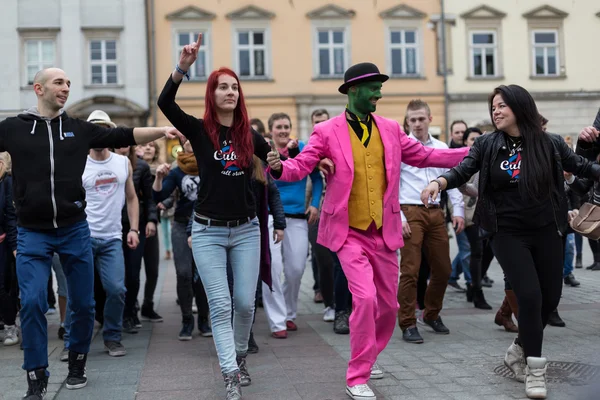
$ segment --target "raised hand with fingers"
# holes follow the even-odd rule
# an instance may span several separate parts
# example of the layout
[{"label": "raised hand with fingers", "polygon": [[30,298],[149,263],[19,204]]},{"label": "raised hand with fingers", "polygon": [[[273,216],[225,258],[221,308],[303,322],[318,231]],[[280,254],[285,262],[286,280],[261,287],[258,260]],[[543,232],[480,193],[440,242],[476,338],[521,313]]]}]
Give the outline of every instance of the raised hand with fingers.
[{"label": "raised hand with fingers", "polygon": [[196,42],[189,44],[184,46],[181,53],[178,65],[182,70],[187,72],[191,66],[196,60],[198,56],[198,52],[200,48],[202,41],[202,33],[200,33]]},{"label": "raised hand with fingers", "polygon": [[335,172],[335,166],[333,162],[333,161],[328,158],[325,158],[320,161],[318,165],[318,169],[325,175],[334,174]]},{"label": "raised hand with fingers", "polygon": [[578,139],[587,142],[595,142],[598,138],[600,135],[600,131],[598,131],[595,127],[591,126],[585,128],[583,128],[580,133]]},{"label": "raised hand with fingers", "polygon": [[164,164],[158,166],[156,170],[156,177],[162,179],[169,174],[170,170],[170,166],[168,163],[164,163]]}]

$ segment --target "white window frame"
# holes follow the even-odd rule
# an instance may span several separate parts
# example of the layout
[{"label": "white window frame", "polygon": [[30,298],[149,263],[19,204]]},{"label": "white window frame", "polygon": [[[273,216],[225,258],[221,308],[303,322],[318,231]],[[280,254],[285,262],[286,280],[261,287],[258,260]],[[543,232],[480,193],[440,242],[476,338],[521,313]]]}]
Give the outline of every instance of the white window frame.
[{"label": "white window frame", "polygon": [[[28,41],[52,41],[53,43],[54,58],[51,67],[60,67],[59,29],[53,30],[39,30],[39,31],[27,29],[19,32],[20,36],[20,59],[21,61],[19,70],[21,86],[24,88],[31,88],[34,86],[28,82],[28,67],[27,50],[26,46]],[[42,69],[41,66],[46,64],[38,62],[38,70]]]},{"label": "white window frame", "polygon": [[[173,66],[178,64],[183,46],[179,46],[179,34],[184,33],[203,33],[203,44],[199,51],[204,51],[205,57],[205,65],[206,77],[197,77],[195,68],[193,66],[189,72],[191,82],[192,81],[206,81],[212,70],[212,39],[210,23],[206,24],[201,23],[192,25],[188,23],[183,23],[173,22],[172,29]],[[194,40],[194,43],[197,39],[197,35]]]},{"label": "white window frame", "polygon": [[[329,47],[330,53],[330,71],[334,71],[334,65],[333,48],[343,48],[344,52],[344,62],[343,71],[347,70],[350,65],[351,57],[351,46],[350,21],[346,19],[341,20],[312,20],[313,40],[313,76],[317,79],[338,79],[339,77],[343,77],[344,72],[340,74],[331,73],[327,75],[320,74],[319,49]],[[319,44],[319,32],[324,30],[333,31],[343,31],[343,45],[336,45],[332,43],[325,45]],[[334,36],[330,33],[332,40]]]},{"label": "white window frame", "polygon": [[[251,21],[235,20],[232,23],[232,58],[234,61],[234,69],[241,80],[272,80],[271,39],[271,30],[269,20],[255,20]],[[240,75],[240,62],[239,53],[240,47],[238,34],[244,32],[255,32],[262,31],[264,36],[264,45],[241,45],[243,50],[247,49],[250,53],[250,75]],[[254,49],[260,49],[264,50],[264,75],[256,76],[254,69]],[[250,34],[249,43],[253,41],[253,35]]]},{"label": "white window frame", "polygon": [[[473,29],[468,31],[469,50],[470,78],[491,78],[498,77],[498,49],[499,45],[498,40],[498,32],[495,30],[487,30]],[[482,75],[475,75],[474,54],[475,47],[482,50],[493,49],[494,65],[494,74],[487,73],[486,68],[485,57],[482,61]],[[492,34],[494,42],[495,43],[492,45],[473,44],[473,34]]]},{"label": "white window frame", "polygon": [[[30,38],[24,40],[24,56],[25,60],[24,64],[25,70],[25,85],[29,86],[33,86],[33,80],[29,83],[29,66],[36,66],[36,70],[39,71],[46,68],[54,67],[56,60],[56,41],[52,39],[48,38],[43,39],[41,38]],[[42,61],[42,42],[50,42],[52,47],[53,55],[52,60],[46,63]],[[29,42],[35,42],[37,45],[37,60],[34,62],[28,59],[28,55],[27,46]]]},{"label": "white window frame", "polygon": [[[387,68],[388,74],[392,77],[421,77],[422,75],[423,56],[422,39],[422,30],[415,26],[406,26],[390,25],[386,27],[386,50]],[[404,72],[400,74],[393,73],[393,62],[392,51],[398,49],[402,50],[402,69]],[[406,62],[406,49],[411,48],[415,49],[415,73],[407,73]],[[415,32],[415,44],[406,44],[404,40],[406,31],[411,31]],[[393,44],[391,41],[391,33],[400,31],[402,36],[402,43],[398,44]]]},{"label": "white window frame", "polygon": [[[561,67],[560,56],[560,44],[559,29],[531,29],[532,63],[532,76],[539,77],[552,77],[559,76]],[[555,40],[554,45],[544,44],[536,44],[535,39],[535,33],[551,33],[555,35]],[[548,73],[548,60],[547,49],[552,47],[555,48],[556,54],[556,58],[555,73],[553,74]],[[536,52],[537,47],[544,49],[544,73],[541,74],[537,73]]]},{"label": "white window frame", "polygon": [[[89,31],[85,33],[85,50],[83,53],[85,57],[86,75],[87,86],[92,87],[113,87],[122,86],[122,78],[124,71],[123,58],[123,49],[121,41],[121,29],[116,30],[107,30]],[[116,60],[104,60],[105,55],[105,51],[100,62],[91,60],[91,41],[102,41],[103,43],[102,48],[105,49],[105,41],[115,41],[116,47]],[[103,83],[92,83],[92,74],[91,70],[93,65],[112,65],[116,65],[117,83],[106,83],[106,68],[103,66],[102,75]]]}]

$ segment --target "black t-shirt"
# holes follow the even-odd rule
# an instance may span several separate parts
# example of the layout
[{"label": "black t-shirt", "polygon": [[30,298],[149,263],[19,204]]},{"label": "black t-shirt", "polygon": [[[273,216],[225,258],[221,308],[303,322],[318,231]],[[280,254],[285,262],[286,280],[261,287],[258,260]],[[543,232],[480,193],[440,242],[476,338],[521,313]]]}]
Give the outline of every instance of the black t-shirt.
[{"label": "black t-shirt", "polygon": [[528,196],[522,196],[519,191],[519,183],[523,154],[521,146],[517,146],[513,152],[509,152],[508,147],[501,149],[492,166],[490,176],[499,230],[527,230],[541,228],[554,223],[552,204],[549,196],[541,201],[536,201]]},{"label": "black t-shirt", "polygon": [[[158,105],[172,124],[190,140],[198,164],[200,181],[195,209],[197,213],[213,219],[224,220],[231,220],[256,216],[255,202],[251,183],[253,163],[243,169],[238,163],[234,147],[230,139],[228,127],[220,126],[219,139],[220,149],[216,150],[208,134],[205,129],[203,120],[191,116],[182,111],[175,102],[175,95],[179,85],[174,83],[170,77],[159,98]],[[254,145],[254,154],[265,162],[271,147],[260,134],[251,129]]]}]

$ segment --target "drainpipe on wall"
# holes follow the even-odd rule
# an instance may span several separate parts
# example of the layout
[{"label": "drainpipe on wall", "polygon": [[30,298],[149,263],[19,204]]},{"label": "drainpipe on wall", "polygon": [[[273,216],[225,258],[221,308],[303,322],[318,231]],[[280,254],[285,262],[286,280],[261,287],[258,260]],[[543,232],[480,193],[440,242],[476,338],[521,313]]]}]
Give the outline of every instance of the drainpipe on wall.
[{"label": "drainpipe on wall", "polygon": [[147,27],[147,37],[149,37],[147,53],[148,53],[148,65],[150,66],[149,81],[149,105],[152,111],[152,122],[151,126],[157,126],[156,83],[156,58],[155,51],[156,47],[155,38],[155,15],[154,0],[146,0],[147,20],[148,20]]},{"label": "drainpipe on wall", "polygon": [[444,130],[446,137],[446,142],[450,141],[449,140],[448,127],[449,129],[449,97],[448,93],[447,70],[447,59],[446,36],[446,32],[445,9],[444,0],[440,0],[441,4],[441,15],[440,19],[441,29],[442,53],[442,70],[444,90],[444,111],[445,119]]}]

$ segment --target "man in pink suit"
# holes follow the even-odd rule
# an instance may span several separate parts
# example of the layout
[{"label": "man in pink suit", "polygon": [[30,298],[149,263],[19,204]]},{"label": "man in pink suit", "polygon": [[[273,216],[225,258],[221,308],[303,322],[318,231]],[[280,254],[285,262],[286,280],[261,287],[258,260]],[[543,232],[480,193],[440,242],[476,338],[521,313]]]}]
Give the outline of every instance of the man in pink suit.
[{"label": "man in pink suit", "polygon": [[376,65],[369,63],[360,63],[349,68],[344,74],[344,83],[338,90],[348,96],[348,106],[343,114],[315,126],[309,142],[302,152],[293,159],[282,161],[276,152],[269,153],[268,159],[273,177],[286,181],[295,181],[305,178],[324,159],[330,170],[327,179],[327,190],[323,205],[319,228],[318,243],[337,253],[346,276],[353,299],[353,311],[350,318],[350,334],[351,356],[347,373],[346,393],[353,399],[372,400],[377,399],[367,384],[368,379],[383,378],[383,373],[375,364],[378,354],[385,348],[393,333],[398,309],[397,294],[399,266],[396,250],[403,246],[399,199],[400,167],[402,162],[419,167],[454,167],[466,156],[468,149],[443,150],[424,147],[421,143],[408,138],[397,122],[372,114],[381,95],[382,84],[389,77],[380,73]]}]

